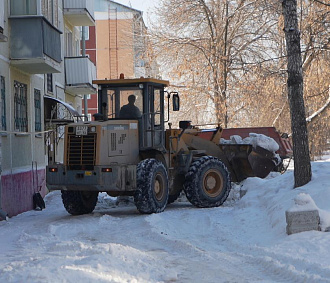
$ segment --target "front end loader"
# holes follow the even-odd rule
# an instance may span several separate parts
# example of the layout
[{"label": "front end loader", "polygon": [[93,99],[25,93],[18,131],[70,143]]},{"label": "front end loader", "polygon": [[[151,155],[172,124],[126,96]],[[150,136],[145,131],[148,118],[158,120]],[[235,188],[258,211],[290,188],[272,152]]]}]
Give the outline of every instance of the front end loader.
[{"label": "front end loader", "polygon": [[[98,97],[99,113],[95,116],[95,121],[89,121],[69,124],[65,128],[64,162],[49,164],[47,168],[47,185],[50,190],[61,190],[64,207],[72,215],[91,213],[96,205],[99,192],[106,192],[111,196],[133,196],[138,211],[142,213],[160,213],[184,191],[189,201],[197,207],[216,207],[221,205],[229,195],[232,181],[239,182],[251,176],[265,177],[276,167],[275,153],[247,144],[221,144],[220,139],[224,131],[220,126],[210,132],[191,126],[189,121],[182,121],[176,130],[169,122],[170,105],[178,112],[180,103],[178,93],[169,93],[164,90],[170,82],[149,78],[134,79],[100,80],[92,82],[98,85]],[[121,110],[133,94],[141,117],[121,117]],[[168,129],[164,128],[168,122]]]}]

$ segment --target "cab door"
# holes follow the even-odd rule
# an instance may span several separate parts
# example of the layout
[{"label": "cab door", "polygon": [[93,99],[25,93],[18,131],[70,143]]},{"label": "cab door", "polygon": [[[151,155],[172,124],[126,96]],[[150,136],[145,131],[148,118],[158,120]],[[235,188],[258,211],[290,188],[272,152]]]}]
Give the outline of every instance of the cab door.
[{"label": "cab door", "polygon": [[152,85],[148,85],[146,90],[145,97],[145,103],[144,112],[142,117],[143,137],[142,149],[155,149],[161,151],[165,151],[165,142],[164,119],[164,91],[163,87],[159,87]]}]

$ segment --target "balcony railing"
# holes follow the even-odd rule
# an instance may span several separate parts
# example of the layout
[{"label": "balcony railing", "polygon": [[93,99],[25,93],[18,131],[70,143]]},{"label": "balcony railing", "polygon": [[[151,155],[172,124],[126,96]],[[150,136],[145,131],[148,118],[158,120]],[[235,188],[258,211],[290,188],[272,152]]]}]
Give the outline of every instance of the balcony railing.
[{"label": "balcony railing", "polygon": [[11,28],[10,37],[10,54],[11,64],[24,71],[33,74],[58,73],[62,70],[60,69],[61,57],[61,43],[60,36],[61,32],[53,26],[42,16],[35,16],[31,17],[15,17],[9,19]]},{"label": "balcony railing", "polygon": [[73,94],[91,94],[96,92],[96,86],[92,84],[92,81],[96,79],[96,68],[92,61],[87,57],[65,57],[65,69],[66,87],[66,91]]},{"label": "balcony railing", "polygon": [[95,26],[94,9],[94,1],[88,0],[65,0],[64,3],[64,16],[69,22],[75,26]]}]

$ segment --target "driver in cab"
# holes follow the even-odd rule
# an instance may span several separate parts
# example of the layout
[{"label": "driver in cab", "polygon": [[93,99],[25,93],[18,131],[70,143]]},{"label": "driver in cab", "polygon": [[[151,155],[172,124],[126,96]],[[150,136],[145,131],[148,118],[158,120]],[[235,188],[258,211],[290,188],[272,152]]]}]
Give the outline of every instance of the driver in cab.
[{"label": "driver in cab", "polygon": [[136,119],[141,118],[142,115],[141,112],[137,106],[135,106],[136,96],[133,94],[128,96],[128,104],[125,105],[121,107],[119,115],[119,118]]}]

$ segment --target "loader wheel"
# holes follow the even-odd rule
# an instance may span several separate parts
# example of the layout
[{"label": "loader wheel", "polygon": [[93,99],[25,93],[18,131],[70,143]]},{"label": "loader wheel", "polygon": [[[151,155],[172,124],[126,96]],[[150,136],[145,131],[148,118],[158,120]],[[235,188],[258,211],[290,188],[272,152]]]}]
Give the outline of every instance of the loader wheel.
[{"label": "loader wheel", "polygon": [[217,158],[210,156],[204,156],[192,163],[188,172],[186,175],[186,180],[184,188],[187,198],[191,203],[197,207],[205,208],[210,207],[217,207],[224,203],[228,196],[231,188],[231,182],[230,175],[225,165]]},{"label": "loader wheel", "polygon": [[62,201],[66,210],[71,214],[74,215],[79,215],[91,213],[94,209],[96,205],[98,197],[98,192],[92,191],[66,191],[62,190]]},{"label": "loader wheel", "polygon": [[168,177],[167,172],[163,163],[154,159],[147,159],[140,162],[137,167],[137,189],[134,195],[134,201],[136,206],[140,213],[144,213],[148,214],[153,213],[158,213],[164,211],[167,204],[169,194],[168,183]]}]

